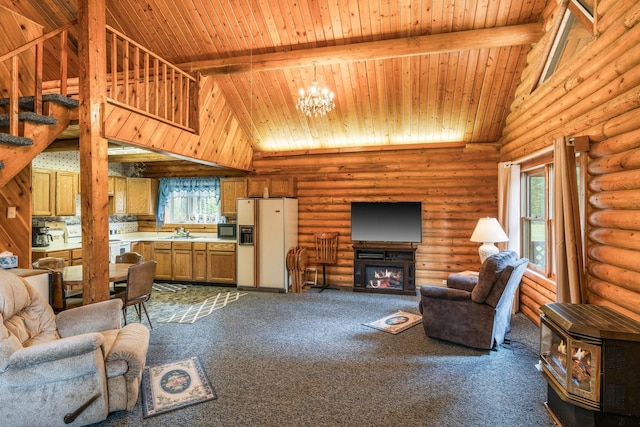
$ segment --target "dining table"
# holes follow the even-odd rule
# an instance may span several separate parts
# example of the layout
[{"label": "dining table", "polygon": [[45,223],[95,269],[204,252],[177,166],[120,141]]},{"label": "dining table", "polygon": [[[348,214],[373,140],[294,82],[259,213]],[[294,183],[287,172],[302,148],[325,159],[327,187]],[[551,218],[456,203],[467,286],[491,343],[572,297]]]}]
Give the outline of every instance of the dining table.
[{"label": "dining table", "polygon": [[[83,285],[83,272],[82,265],[74,265],[72,266],[65,266],[63,270],[63,281],[65,285],[76,289]],[[109,282],[122,282],[127,280],[129,267],[134,264],[122,263],[109,263]]]}]

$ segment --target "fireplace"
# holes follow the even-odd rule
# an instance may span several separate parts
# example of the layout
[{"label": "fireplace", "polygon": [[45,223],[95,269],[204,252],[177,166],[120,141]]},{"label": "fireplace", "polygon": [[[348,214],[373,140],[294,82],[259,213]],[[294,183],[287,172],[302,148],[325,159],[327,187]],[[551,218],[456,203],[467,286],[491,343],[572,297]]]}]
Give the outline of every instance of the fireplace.
[{"label": "fireplace", "polygon": [[540,349],[540,364],[543,375],[548,384],[548,396],[547,407],[556,420],[562,425],[640,425],[640,338],[640,324],[607,307],[585,304],[552,303],[541,306]]},{"label": "fireplace", "polygon": [[402,294],[416,294],[415,281],[415,256],[416,248],[412,246],[396,245],[373,246],[369,245],[354,245],[354,291]]}]

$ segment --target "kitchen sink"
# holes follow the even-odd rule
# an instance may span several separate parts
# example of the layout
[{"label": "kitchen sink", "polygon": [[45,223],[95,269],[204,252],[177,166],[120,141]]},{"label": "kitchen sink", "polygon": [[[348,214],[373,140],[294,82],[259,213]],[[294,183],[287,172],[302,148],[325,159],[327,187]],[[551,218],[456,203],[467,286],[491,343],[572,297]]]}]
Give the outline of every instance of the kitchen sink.
[{"label": "kitchen sink", "polygon": [[190,235],[186,236],[187,235],[183,236],[175,235],[174,236],[162,237],[159,239],[166,239],[170,240],[179,239],[197,239],[200,237]]}]

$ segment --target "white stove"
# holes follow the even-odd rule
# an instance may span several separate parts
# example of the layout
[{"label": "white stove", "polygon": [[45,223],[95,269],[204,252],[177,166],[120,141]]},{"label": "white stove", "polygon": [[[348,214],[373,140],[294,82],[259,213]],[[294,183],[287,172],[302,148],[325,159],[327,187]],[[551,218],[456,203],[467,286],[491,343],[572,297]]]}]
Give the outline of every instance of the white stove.
[{"label": "white stove", "polygon": [[72,244],[78,244],[82,242],[82,231],[81,224],[68,224],[66,227],[66,233],[67,235],[66,242]]}]

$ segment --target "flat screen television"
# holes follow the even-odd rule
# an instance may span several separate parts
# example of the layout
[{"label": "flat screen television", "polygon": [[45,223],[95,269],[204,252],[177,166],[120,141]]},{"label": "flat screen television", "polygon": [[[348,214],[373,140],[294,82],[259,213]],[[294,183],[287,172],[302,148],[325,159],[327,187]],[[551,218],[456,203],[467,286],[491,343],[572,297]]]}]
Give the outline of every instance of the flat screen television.
[{"label": "flat screen television", "polygon": [[407,243],[420,243],[422,239],[422,202],[351,202],[351,240],[358,242],[384,242]]}]

